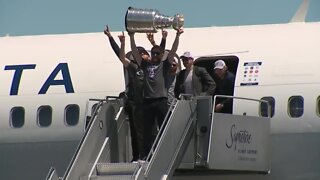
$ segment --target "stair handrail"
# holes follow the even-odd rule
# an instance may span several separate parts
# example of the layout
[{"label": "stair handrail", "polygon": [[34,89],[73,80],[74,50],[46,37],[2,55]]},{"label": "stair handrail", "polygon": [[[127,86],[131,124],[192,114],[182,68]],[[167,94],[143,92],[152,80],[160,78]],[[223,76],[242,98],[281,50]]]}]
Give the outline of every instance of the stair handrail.
[{"label": "stair handrail", "polygon": [[94,110],[93,114],[86,130],[83,136],[80,141],[78,146],[73,157],[72,158],[66,171],[64,175],[63,179],[68,179],[70,174],[70,171],[74,169],[74,164],[75,162],[78,158],[80,151],[82,151],[82,149],[84,142],[86,142],[88,135],[93,132],[92,130],[93,126],[96,126],[98,122],[98,126],[101,130],[105,127],[102,121],[99,122],[97,121],[100,114],[99,111],[101,111],[104,105],[104,104],[109,102],[113,104],[117,104],[121,106],[122,103],[121,102],[119,97],[115,96],[107,96],[106,99],[89,99],[91,100],[95,100],[99,101],[95,109]]},{"label": "stair handrail", "polygon": [[271,118],[271,107],[270,102],[266,100],[262,100],[250,98],[240,97],[235,96],[223,95],[215,95],[214,97],[213,104],[212,117],[214,117],[215,109],[216,99],[219,98],[235,99],[245,100],[258,102],[262,103],[266,103],[268,107],[268,118]]},{"label": "stair handrail", "polygon": [[79,152],[84,141],[85,141],[87,134],[88,134],[91,127],[93,123],[95,118],[97,117],[98,113],[98,112],[102,106],[104,102],[106,102],[107,99],[89,99],[89,101],[98,101],[98,103],[96,107],[95,106],[94,111],[90,119],[88,126],[85,131],[84,135],[82,136],[81,140],[78,145],[75,153],[71,160],[67,169],[65,172],[63,179],[65,179],[71,169],[73,164],[76,159],[77,155]]},{"label": "stair handrail", "polygon": [[170,118],[171,114],[171,113],[175,107],[176,103],[177,103],[177,99],[174,99],[169,108],[168,112],[165,117],[163,122],[156,137],[152,146],[148,155],[146,159],[146,162],[149,162],[150,158],[151,160],[152,155],[154,152],[154,151],[158,144],[162,134],[163,130],[164,130],[167,123]]},{"label": "stair handrail", "polygon": [[[175,112],[176,107],[179,103],[177,99],[174,99],[174,103],[172,103],[159,131],[146,160],[147,163],[140,169],[143,170],[144,178],[151,178],[145,176],[150,173],[150,167],[148,166],[152,165],[152,159],[155,154],[158,150],[159,143],[162,143],[162,137],[167,129],[167,125],[172,123],[172,116]],[[178,145],[177,149],[173,152],[173,159],[169,160],[168,165],[169,165],[166,170],[165,174],[169,176],[169,177],[172,176],[172,170],[176,168],[174,167],[176,166],[178,161],[182,161],[176,158],[180,158],[184,157],[180,154],[179,154],[182,147],[185,146],[185,139],[189,133],[191,129],[193,124],[195,123],[195,119],[193,118],[196,112],[197,111],[190,111],[191,115],[190,113],[189,119],[186,123],[186,129],[182,130],[181,138],[182,139],[178,140]],[[190,101],[189,104],[191,107],[191,102],[194,101],[194,97],[187,94],[187,98],[182,97],[180,98],[181,100],[179,101]]]},{"label": "stair handrail", "polygon": [[46,180],[59,180],[62,178],[59,178],[54,167],[51,167],[48,174],[46,178]]},{"label": "stair handrail", "polygon": [[[169,112],[172,112],[177,102],[177,99],[175,98],[170,105],[170,106],[162,124],[156,137],[149,153],[146,159],[145,158],[145,162],[149,162],[152,155],[161,137],[161,135],[165,127],[165,123],[166,125],[168,120],[169,120],[170,114]],[[134,177],[136,177],[141,169],[144,165],[144,163],[139,163],[138,168],[136,168],[134,172],[132,178],[131,176],[131,180],[134,180]]]}]

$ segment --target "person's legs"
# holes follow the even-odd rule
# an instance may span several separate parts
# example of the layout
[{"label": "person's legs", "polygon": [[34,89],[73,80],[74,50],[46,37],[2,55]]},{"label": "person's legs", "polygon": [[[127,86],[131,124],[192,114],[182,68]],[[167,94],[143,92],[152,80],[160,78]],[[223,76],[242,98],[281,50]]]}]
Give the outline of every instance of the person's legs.
[{"label": "person's legs", "polygon": [[158,123],[154,125],[156,126],[153,126],[160,130],[157,130],[156,134],[154,134],[153,138],[153,142],[154,144],[155,137],[162,134],[163,130],[162,128],[161,130],[161,127],[163,123],[167,113],[168,112],[167,99],[163,98],[164,99],[158,99],[156,103],[155,102],[156,122]]},{"label": "person's legs", "polygon": [[138,145],[137,136],[134,120],[135,112],[134,114],[135,104],[133,101],[128,100],[127,103],[127,107],[126,109],[128,116],[130,128],[131,141],[132,151],[133,158],[132,161],[137,161],[139,158],[139,150]]},{"label": "person's legs", "polygon": [[143,115],[144,113],[143,120],[144,124],[143,125],[143,143],[144,149],[143,154],[143,158],[146,158],[148,155],[151,148],[153,142],[152,133],[153,128],[155,120],[155,114],[156,114],[154,106],[154,101],[150,100],[147,100],[143,105]]},{"label": "person's legs", "polygon": [[160,129],[166,115],[168,111],[167,100],[166,98],[162,98],[157,101],[156,108],[156,116],[159,128]]},{"label": "person's legs", "polygon": [[134,123],[136,134],[138,149],[140,157],[141,159],[143,152],[143,133],[144,133],[143,130],[144,123],[143,118],[143,108],[142,104],[138,103],[136,103],[135,107],[133,111],[135,112],[133,113],[134,119]]}]

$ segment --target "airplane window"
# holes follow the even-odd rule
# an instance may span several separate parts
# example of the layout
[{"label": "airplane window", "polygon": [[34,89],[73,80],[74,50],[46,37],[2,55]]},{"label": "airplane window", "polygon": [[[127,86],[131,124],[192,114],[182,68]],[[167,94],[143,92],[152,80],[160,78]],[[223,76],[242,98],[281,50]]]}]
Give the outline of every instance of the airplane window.
[{"label": "airplane window", "polygon": [[[270,106],[271,106],[271,117],[273,117],[275,112],[275,99],[272,97],[264,97],[260,99],[263,100],[268,101]],[[268,104],[266,103],[260,103],[260,116],[263,117],[268,117]]]},{"label": "airplane window", "polygon": [[16,128],[20,128],[24,125],[25,117],[25,109],[22,107],[13,107],[11,111],[10,122],[12,127]]},{"label": "airplane window", "polygon": [[66,124],[70,126],[74,126],[78,124],[79,118],[79,113],[80,109],[78,105],[72,104],[74,105],[68,105],[65,109],[65,120]]},{"label": "airplane window", "polygon": [[51,125],[52,121],[52,108],[49,106],[42,106],[38,108],[38,125],[41,127],[47,127]]},{"label": "airplane window", "polygon": [[303,97],[299,96],[293,96],[289,98],[288,111],[289,116],[293,118],[297,118],[302,116],[304,111],[304,101]]}]

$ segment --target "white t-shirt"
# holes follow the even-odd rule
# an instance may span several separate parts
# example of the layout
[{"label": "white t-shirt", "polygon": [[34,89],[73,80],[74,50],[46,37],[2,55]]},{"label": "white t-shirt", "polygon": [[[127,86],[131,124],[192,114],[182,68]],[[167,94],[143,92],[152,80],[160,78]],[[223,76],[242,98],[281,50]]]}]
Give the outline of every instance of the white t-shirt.
[{"label": "white t-shirt", "polygon": [[189,70],[191,71],[186,71],[185,77],[186,76],[184,84],[185,89],[185,93],[188,94],[194,95],[193,88],[192,79],[193,73],[193,69]]}]

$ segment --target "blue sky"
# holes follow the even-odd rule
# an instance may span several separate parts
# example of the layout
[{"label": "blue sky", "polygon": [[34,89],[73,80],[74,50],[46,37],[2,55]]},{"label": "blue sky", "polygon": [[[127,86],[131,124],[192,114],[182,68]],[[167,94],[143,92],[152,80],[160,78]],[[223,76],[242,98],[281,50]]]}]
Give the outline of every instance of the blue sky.
[{"label": "blue sky", "polygon": [[[179,12],[185,16],[185,27],[195,27],[245,25],[258,24],[285,23],[289,21],[296,11],[302,2],[302,0],[199,0],[195,1],[187,0],[90,0],[0,0],[0,37],[9,34],[12,36],[50,34],[79,33],[92,32],[98,32],[103,30],[105,24],[109,24],[112,30],[124,30],[124,16],[128,7],[147,8],[158,9],[162,14],[169,15],[173,15]],[[311,0],[310,7],[306,21],[320,21],[320,0]]]}]

